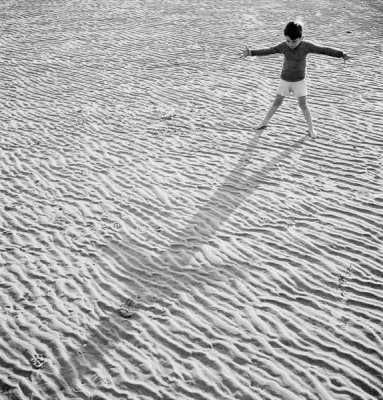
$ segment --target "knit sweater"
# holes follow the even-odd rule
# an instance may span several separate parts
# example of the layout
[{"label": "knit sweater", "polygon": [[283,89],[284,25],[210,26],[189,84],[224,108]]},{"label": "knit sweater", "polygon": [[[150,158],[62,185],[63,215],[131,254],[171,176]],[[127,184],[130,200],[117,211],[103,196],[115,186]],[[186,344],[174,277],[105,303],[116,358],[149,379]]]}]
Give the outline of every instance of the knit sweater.
[{"label": "knit sweater", "polygon": [[333,48],[318,46],[310,42],[302,41],[296,48],[292,49],[288,46],[286,42],[282,42],[276,46],[269,48],[249,51],[251,56],[265,56],[278,53],[282,53],[284,56],[284,62],[281,74],[281,79],[291,82],[296,82],[305,79],[306,75],[306,56],[310,53],[327,55],[333,57],[341,58],[345,54],[341,51]]}]

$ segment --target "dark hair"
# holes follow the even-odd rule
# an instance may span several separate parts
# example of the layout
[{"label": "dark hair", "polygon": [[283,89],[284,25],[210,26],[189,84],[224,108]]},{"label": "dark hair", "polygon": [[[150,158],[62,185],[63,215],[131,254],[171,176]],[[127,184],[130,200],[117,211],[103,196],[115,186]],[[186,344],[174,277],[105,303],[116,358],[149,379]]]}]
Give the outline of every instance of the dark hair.
[{"label": "dark hair", "polygon": [[299,20],[295,20],[288,23],[287,24],[284,30],[284,35],[290,37],[290,39],[294,40],[302,37],[303,29],[303,21]]}]

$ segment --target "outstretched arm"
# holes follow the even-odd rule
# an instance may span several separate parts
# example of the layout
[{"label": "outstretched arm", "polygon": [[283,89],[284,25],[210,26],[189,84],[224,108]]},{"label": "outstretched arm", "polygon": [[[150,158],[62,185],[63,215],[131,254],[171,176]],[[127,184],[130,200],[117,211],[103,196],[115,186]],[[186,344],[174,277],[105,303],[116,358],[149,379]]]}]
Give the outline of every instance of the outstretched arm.
[{"label": "outstretched arm", "polygon": [[249,49],[248,46],[245,46],[245,49],[240,53],[239,54],[241,58],[245,58],[249,56],[265,56],[281,52],[280,49],[279,45],[274,47],[269,48],[254,50]]},{"label": "outstretched arm", "polygon": [[342,51],[330,47],[326,47],[318,46],[312,43],[308,44],[310,45],[309,52],[317,54],[327,55],[332,57],[343,58],[344,62],[345,63],[351,59],[352,58]]}]

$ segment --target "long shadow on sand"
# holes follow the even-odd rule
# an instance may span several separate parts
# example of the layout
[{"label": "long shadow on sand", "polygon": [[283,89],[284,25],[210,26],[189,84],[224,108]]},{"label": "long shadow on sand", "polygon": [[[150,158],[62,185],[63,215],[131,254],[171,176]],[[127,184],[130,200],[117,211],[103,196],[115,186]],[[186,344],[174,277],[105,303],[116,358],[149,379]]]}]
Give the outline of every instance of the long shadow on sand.
[{"label": "long shadow on sand", "polygon": [[[263,184],[276,183],[275,177],[270,180],[269,176],[278,168],[277,164],[287,160],[302,147],[307,138],[306,136],[297,141],[278,154],[269,161],[265,163],[263,167],[249,175],[244,174],[243,171],[255,154],[256,149],[260,153],[259,145],[262,134],[260,130],[249,142],[240,159],[235,167],[209,199],[186,225],[185,229],[177,237],[176,243],[170,246],[170,250],[160,255],[157,261],[160,265],[166,265],[180,271],[180,267],[188,265],[192,260],[197,252],[212,238],[239,206]],[[89,334],[86,340],[90,347],[84,355],[75,354],[67,361],[61,361],[63,383],[67,390],[77,386],[80,391],[75,391],[75,399],[87,398],[78,385],[78,379],[82,379],[82,373],[89,365],[94,366],[110,351],[116,346],[116,341],[122,340],[114,333],[114,327],[119,324],[115,320],[117,310],[108,310],[108,316],[101,321]],[[189,238],[193,230],[193,246],[182,250],[182,258],[178,254],[183,242]],[[202,272],[198,278],[198,272],[193,274],[194,281],[199,279],[201,283],[212,279]],[[178,286],[182,287],[182,278],[176,279],[170,283],[173,289]],[[196,234],[193,228],[202,224],[208,228]],[[119,255],[112,249],[108,249],[108,253],[118,259]],[[170,261],[174,265],[169,266]]]}]

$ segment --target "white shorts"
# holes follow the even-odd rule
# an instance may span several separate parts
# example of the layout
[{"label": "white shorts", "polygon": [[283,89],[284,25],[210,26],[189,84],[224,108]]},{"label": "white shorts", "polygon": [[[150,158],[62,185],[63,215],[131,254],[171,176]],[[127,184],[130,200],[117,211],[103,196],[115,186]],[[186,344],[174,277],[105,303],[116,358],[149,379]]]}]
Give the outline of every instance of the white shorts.
[{"label": "white shorts", "polygon": [[282,96],[289,96],[291,92],[295,97],[307,96],[307,92],[306,79],[295,82],[290,82],[283,80],[281,80],[276,93]]}]

